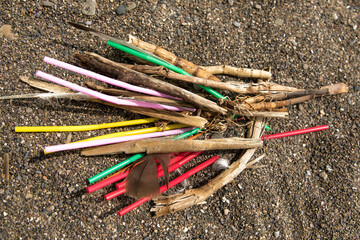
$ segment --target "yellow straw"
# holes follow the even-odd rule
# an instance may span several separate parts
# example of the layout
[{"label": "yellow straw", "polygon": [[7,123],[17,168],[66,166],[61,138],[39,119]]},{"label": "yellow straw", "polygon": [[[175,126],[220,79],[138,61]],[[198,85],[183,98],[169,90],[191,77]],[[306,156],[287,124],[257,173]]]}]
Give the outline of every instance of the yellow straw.
[{"label": "yellow straw", "polygon": [[59,132],[80,131],[86,131],[102,129],[107,128],[119,127],[135,125],[149,123],[151,123],[159,120],[156,118],[146,118],[144,119],[139,119],[127,121],[108,123],[89,125],[64,126],[19,126],[15,127],[15,132]]},{"label": "yellow straw", "polygon": [[134,130],[130,131],[120,132],[103,135],[86,139],[79,141],[76,142],[81,142],[95,140],[111,138],[118,137],[134,135],[141,134],[170,130],[177,129],[181,128],[188,127],[188,125],[180,124],[171,124],[173,125],[169,125],[164,128],[162,127],[155,127],[139,129]]}]

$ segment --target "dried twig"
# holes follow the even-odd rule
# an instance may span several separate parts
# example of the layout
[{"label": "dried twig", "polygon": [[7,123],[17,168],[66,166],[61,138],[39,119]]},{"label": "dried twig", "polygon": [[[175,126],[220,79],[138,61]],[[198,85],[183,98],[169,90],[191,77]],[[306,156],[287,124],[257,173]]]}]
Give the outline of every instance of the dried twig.
[{"label": "dried twig", "polygon": [[202,67],[202,68],[211,73],[216,75],[217,74],[224,74],[239,77],[248,78],[269,79],[271,78],[271,73],[268,71],[260,70],[245,68],[238,68],[226,65],[223,65],[219,66],[210,66]]},{"label": "dried twig", "polygon": [[[150,210],[154,212],[156,216],[161,216],[169,213],[173,213],[191,206],[202,203],[219,189],[225,185],[229,183],[245,169],[248,162],[253,155],[256,149],[247,149],[240,159],[231,164],[229,168],[203,186],[195,189],[188,190],[183,193],[165,197],[160,198],[155,201],[156,206]],[[262,130],[263,120],[262,118],[256,118],[255,123],[251,129],[250,134],[251,138],[259,138],[261,134]]]},{"label": "dried twig", "polygon": [[10,177],[9,170],[9,154],[7,153],[5,153],[3,157],[4,161],[4,168],[5,180],[8,181],[9,181]]},{"label": "dried twig", "polygon": [[82,155],[90,156],[99,155],[123,153],[133,153],[146,152],[147,154],[160,153],[183,152],[194,152],[210,150],[238,149],[245,149],[258,147],[262,147],[262,141],[258,139],[234,138],[226,138],[222,139],[193,140],[156,139],[146,139],[115,144],[97,147],[86,149],[81,152]]},{"label": "dried twig", "polygon": [[184,59],[178,57],[174,54],[170,52],[159,46],[157,46],[153,44],[148,43],[137,38],[135,36],[129,35],[129,43],[130,43],[140,48],[150,52],[161,58],[178,67],[181,68],[190,74],[199,77],[212,80],[215,81],[220,81],[219,79],[199,66],[196,65]]}]

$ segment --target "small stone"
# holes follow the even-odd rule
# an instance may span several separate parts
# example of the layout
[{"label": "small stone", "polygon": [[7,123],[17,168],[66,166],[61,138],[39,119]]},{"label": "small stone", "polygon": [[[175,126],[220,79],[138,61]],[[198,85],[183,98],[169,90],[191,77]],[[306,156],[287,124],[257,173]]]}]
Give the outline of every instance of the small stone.
[{"label": "small stone", "polygon": [[234,1],[234,0],[228,0],[228,1],[231,7],[232,5],[233,7]]},{"label": "small stone", "polygon": [[354,88],[355,93],[356,92],[360,91],[360,86],[359,85],[355,85]]},{"label": "small stone", "polygon": [[307,176],[311,176],[311,171],[309,170],[307,170],[306,173]]},{"label": "small stone", "polygon": [[329,179],[328,178],[328,175],[324,172],[322,172],[318,175],[321,175],[319,176],[325,180]]},{"label": "small stone", "polygon": [[337,13],[333,13],[333,19],[336,20],[338,19],[338,17]]},{"label": "small stone", "polygon": [[306,70],[310,67],[305,63],[304,65],[303,63],[303,69]]},{"label": "small stone", "polygon": [[127,5],[126,10],[129,11],[130,11],[136,8],[137,7],[136,3],[132,2],[131,2]]},{"label": "small stone", "polygon": [[68,190],[70,194],[76,189],[73,187],[68,187]]},{"label": "small stone", "polygon": [[38,11],[35,16],[35,17],[39,18],[42,14],[42,11]]},{"label": "small stone", "polygon": [[276,19],[275,21],[275,25],[278,26],[279,26],[283,25],[284,21],[281,19]]},{"label": "small stone", "polygon": [[224,215],[228,215],[230,212],[230,210],[228,209],[224,209]]},{"label": "small stone", "polygon": [[3,212],[3,215],[4,217],[8,215],[6,212]]},{"label": "small stone", "polygon": [[49,7],[53,7],[55,4],[53,2],[47,1],[42,1],[42,6]]},{"label": "small stone", "polygon": [[183,231],[185,233],[187,233],[189,229],[186,227],[185,227]]},{"label": "small stone", "polygon": [[238,22],[236,21],[235,21],[234,20],[233,25],[238,28],[242,25]]},{"label": "small stone", "polygon": [[88,26],[92,24],[92,21],[86,21],[85,24],[86,25]]},{"label": "small stone", "polygon": [[126,7],[125,6],[121,4],[121,5],[118,6],[116,10],[116,14],[120,16],[121,15],[125,14],[126,12]]},{"label": "small stone", "polygon": [[262,5],[256,4],[255,7],[256,9],[261,10],[262,7],[260,6]]},{"label": "small stone", "polygon": [[238,188],[240,189],[244,189],[243,188],[241,184],[238,184]]},{"label": "small stone", "polygon": [[82,13],[86,15],[91,16],[95,15],[96,11],[96,4],[97,6],[96,0],[87,0],[84,5],[82,11]]},{"label": "small stone", "polygon": [[34,196],[30,193],[28,193],[25,195],[25,199],[30,199]]},{"label": "small stone", "polygon": [[330,172],[331,171],[333,170],[330,165],[327,165],[326,168],[326,170]]},{"label": "small stone", "polygon": [[32,111],[32,109],[30,108],[26,108],[26,113],[31,113]]},{"label": "small stone", "polygon": [[281,232],[277,231],[275,233],[274,231],[274,235],[276,238],[280,237],[280,233]]},{"label": "small stone", "polygon": [[3,25],[0,29],[0,36],[3,36],[9,40],[13,40],[16,39],[14,34],[13,34],[11,29],[11,25]]}]

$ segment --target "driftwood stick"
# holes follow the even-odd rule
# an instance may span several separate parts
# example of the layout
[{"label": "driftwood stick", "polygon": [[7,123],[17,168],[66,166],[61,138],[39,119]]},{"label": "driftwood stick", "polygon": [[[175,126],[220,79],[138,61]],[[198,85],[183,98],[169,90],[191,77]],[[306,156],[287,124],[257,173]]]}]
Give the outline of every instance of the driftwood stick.
[{"label": "driftwood stick", "polygon": [[80,154],[88,156],[101,155],[124,153],[129,154],[144,152],[148,154],[161,153],[184,152],[194,152],[212,150],[237,149],[246,149],[258,147],[262,147],[262,141],[258,139],[234,138],[227,138],[223,139],[194,140],[185,140],[163,139],[146,139],[102,146],[92,148],[83,150]]},{"label": "driftwood stick", "polygon": [[241,112],[241,116],[252,117],[260,117],[277,118],[288,118],[289,113],[288,113],[287,109],[281,109],[281,112],[276,111],[274,111],[278,109],[274,109],[270,112],[265,112],[247,111],[243,111]]},{"label": "driftwood stick", "polygon": [[[169,213],[173,213],[186,208],[203,202],[212,195],[218,190],[225,185],[229,183],[241,173],[246,167],[248,162],[253,155],[256,149],[249,149],[245,151],[241,158],[231,164],[229,168],[223,172],[203,186],[195,189],[188,190],[182,193],[160,198],[155,201],[156,206],[150,210],[154,212],[156,216],[161,216]],[[261,118],[257,118],[250,132],[250,137],[256,139],[260,137],[262,131],[263,119]]]},{"label": "driftwood stick", "polygon": [[108,75],[119,79],[122,81],[137,85],[142,85],[142,86],[157,90],[170,95],[181,98],[186,101],[202,109],[223,114],[224,114],[228,111],[220,107],[215,103],[191,92],[171,84],[154,78],[146,75],[124,67],[120,66],[115,67],[109,64],[108,58],[105,62],[104,58],[101,58],[88,55],[75,54],[75,57],[81,61],[84,64],[99,71],[104,72]]},{"label": "driftwood stick", "polygon": [[261,81],[257,83],[246,83],[235,81],[228,81],[227,84],[230,84],[238,88],[237,93],[250,94],[266,94],[270,93],[287,92],[293,92],[301,90],[296,88],[281,85],[271,82],[265,82]]},{"label": "driftwood stick", "polygon": [[194,64],[184,59],[178,57],[174,54],[170,52],[159,46],[157,46],[153,44],[148,43],[137,38],[135,36],[129,35],[129,43],[130,43],[142,49],[150,52],[170,63],[180,68],[181,68],[190,74],[198,77],[207,79],[215,81],[220,81],[217,77],[208,72],[201,67]]},{"label": "driftwood stick", "polygon": [[245,68],[239,68],[226,65],[221,65],[217,66],[211,66],[201,67],[212,74],[216,75],[217,74],[223,74],[228,75],[245,78],[269,79],[270,79],[272,74],[268,71],[260,70]]},{"label": "driftwood stick", "polygon": [[133,98],[134,100],[147,101],[157,103],[170,105],[175,106],[183,106],[185,107],[194,108],[194,106],[186,102],[181,100],[171,99],[153,96],[143,94],[135,92],[131,92],[129,91],[112,88],[106,88],[104,87],[91,82],[86,82],[85,84],[89,87],[95,90],[109,95],[127,97]]},{"label": "driftwood stick", "polygon": [[243,112],[246,109],[254,111],[261,111],[265,110],[270,111],[274,109],[280,108],[291,105],[304,102],[315,98],[315,95],[307,95],[309,96],[304,96],[302,97],[285,100],[281,101],[269,102],[264,102],[249,104],[248,103],[240,104],[235,107],[239,112]]},{"label": "driftwood stick", "polygon": [[339,94],[344,93],[348,91],[348,87],[343,83],[338,83],[331,85],[325,86],[319,89],[308,90],[291,92],[292,93],[282,93],[274,94],[263,96],[257,96],[245,99],[244,102],[247,103],[255,103],[265,101],[272,101],[281,100],[300,97],[308,95],[322,96]]}]

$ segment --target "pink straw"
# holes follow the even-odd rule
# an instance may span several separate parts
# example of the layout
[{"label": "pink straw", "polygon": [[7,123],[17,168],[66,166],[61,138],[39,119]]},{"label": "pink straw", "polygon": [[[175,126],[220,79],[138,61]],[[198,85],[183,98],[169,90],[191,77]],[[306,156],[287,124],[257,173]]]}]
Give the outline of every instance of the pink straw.
[{"label": "pink straw", "polygon": [[44,58],[44,62],[75,72],[92,78],[101,81],[105,82],[109,84],[133,91],[143,93],[150,95],[156,96],[173,99],[181,100],[180,98],[174,97],[154,90],[141,87],[132,85],[115,79],[111,78],[105,76],[85,69],[66,63],[46,56]]},{"label": "pink straw", "polygon": [[194,129],[193,127],[189,128],[185,128],[165,131],[163,132],[158,132],[143,134],[129,136],[117,137],[112,138],[95,140],[82,142],[77,142],[73,143],[50,146],[45,147],[44,152],[47,153],[69,150],[84,148],[97,146],[110,144],[122,142],[142,139],[146,138],[150,138],[166,136],[179,134]]},{"label": "pink straw", "polygon": [[297,135],[313,132],[318,131],[329,129],[329,126],[327,125],[321,125],[323,126],[318,126],[309,128],[296,130],[287,132],[280,133],[268,135],[263,136],[259,139],[264,140],[273,139],[285,137]]},{"label": "pink straw", "polygon": [[[113,183],[119,181],[127,177],[129,171],[125,171],[125,172],[120,173],[110,177],[90,186],[86,189],[88,193],[91,193],[95,191]],[[185,153],[179,154],[179,155],[171,159],[171,162],[176,161],[174,160],[178,161],[190,154],[191,153]]]},{"label": "pink straw", "polygon": [[[219,157],[215,156],[198,165],[192,169],[175,179],[169,182],[169,188],[170,188],[178,184],[208,166],[215,162]],[[118,215],[121,216],[125,215],[125,214],[141,205],[151,199],[151,198],[146,197],[148,198],[143,198],[126,207],[118,212]],[[160,187],[160,193],[162,193],[167,190],[167,187],[168,186],[164,185]]]},{"label": "pink straw", "polygon": [[170,106],[162,104],[153,103],[134,100],[130,100],[120,99],[116,97],[104,94],[84,87],[78,85],[67,81],[46,73],[41,71],[37,71],[36,76],[40,77],[47,80],[58,84],[69,88],[74,90],[85,94],[105,101],[119,105],[135,106],[140,107],[159,109],[165,109],[175,111],[193,110],[193,109],[178,107]]},{"label": "pink straw", "polygon": [[[168,173],[172,172],[188,162],[194,158],[198,156],[204,152],[205,151],[200,151],[202,152],[196,152],[182,159],[178,162],[169,167],[168,171],[170,172]],[[121,195],[122,194],[126,192],[125,188],[126,180],[122,182],[116,185],[116,186],[118,190],[116,190],[105,195],[105,199],[107,200],[111,200],[111,199]],[[158,165],[157,168],[157,173],[159,178],[163,176],[164,174],[164,173],[160,165]]]}]

